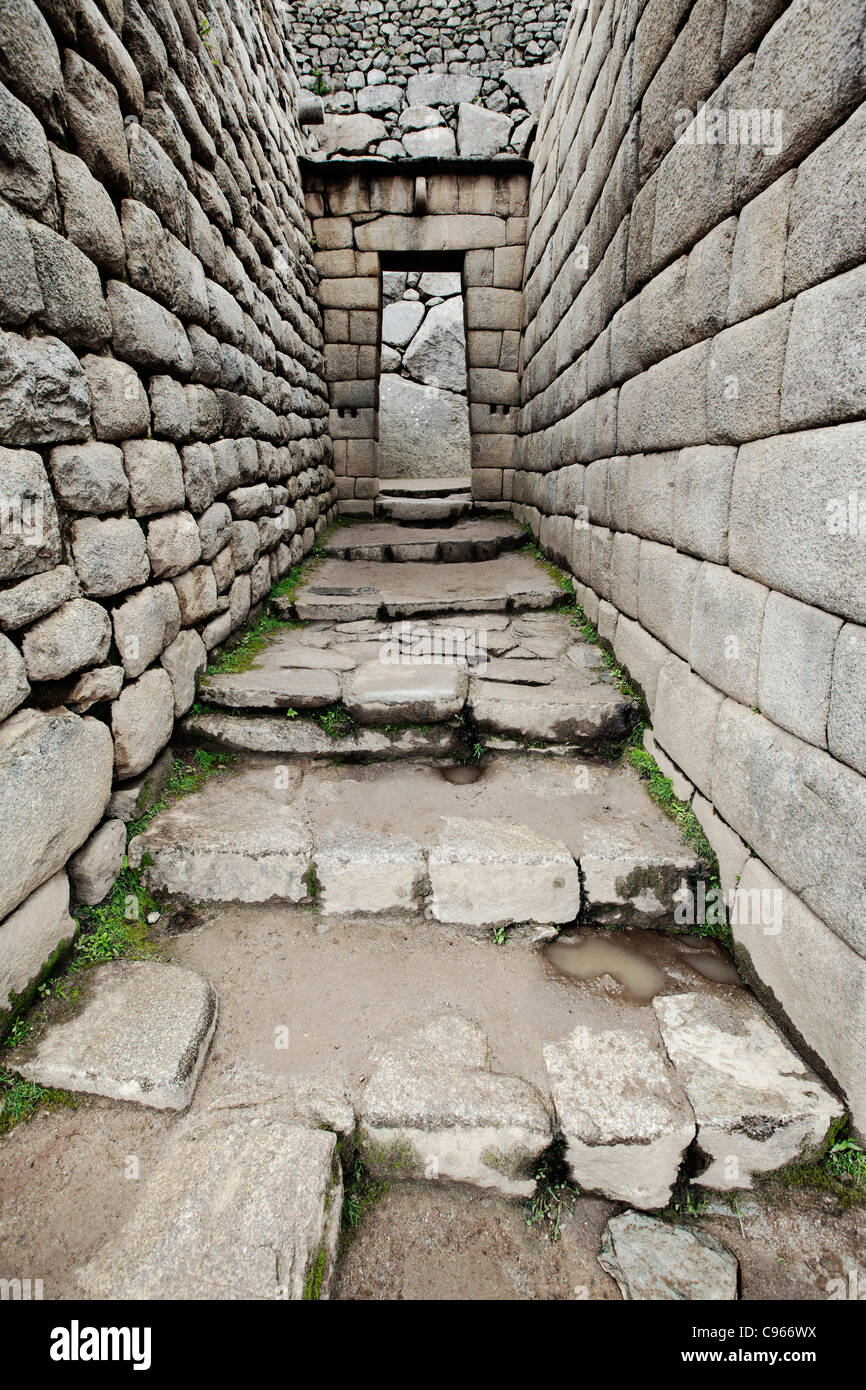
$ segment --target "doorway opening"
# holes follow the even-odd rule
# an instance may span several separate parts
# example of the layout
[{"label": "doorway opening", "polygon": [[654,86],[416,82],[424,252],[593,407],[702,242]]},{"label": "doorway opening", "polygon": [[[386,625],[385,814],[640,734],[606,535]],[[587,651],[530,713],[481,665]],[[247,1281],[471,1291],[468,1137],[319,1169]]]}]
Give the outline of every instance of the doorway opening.
[{"label": "doorway opening", "polygon": [[389,480],[442,483],[446,479],[462,490],[471,486],[471,452],[462,257],[414,258],[399,257],[390,263],[383,258],[381,368],[379,387],[379,475],[382,482]]}]

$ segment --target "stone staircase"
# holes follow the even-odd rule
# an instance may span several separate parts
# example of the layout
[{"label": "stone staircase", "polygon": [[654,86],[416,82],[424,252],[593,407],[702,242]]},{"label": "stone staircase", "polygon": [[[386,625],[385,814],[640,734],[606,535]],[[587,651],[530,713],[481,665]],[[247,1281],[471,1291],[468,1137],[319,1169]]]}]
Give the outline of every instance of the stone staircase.
[{"label": "stone staircase", "polygon": [[[314,1121],[301,1106],[248,1100],[249,1119],[223,1096],[222,1057],[202,1071],[218,1007],[191,936],[160,985],[141,991],[133,976],[165,965],[102,966],[76,1020],[55,1024],[18,1063],[29,1079],[176,1110],[188,1108],[200,1074],[208,1108],[195,1099],[128,1224],[79,1275],[90,1296],[154,1296],[167,1269],[191,1299],[240,1288],[246,1297],[326,1294],[337,1255],[341,1173],[335,1144],[359,1145],[368,1171],[388,1181],[443,1178],[522,1198],[532,1194],[540,1164],[551,1159],[582,1190],[650,1212],[666,1205],[680,1176],[719,1190],[750,1188],[755,1177],[817,1150],[843,1111],[730,972],[703,974],[678,939],[644,929],[672,927],[676,907],[695,887],[702,864],[616,753],[639,717],[573,624],[555,579],[521,545],[522,533],[509,519],[460,516],[338,525],[294,591],[270,602],[283,623],[243,669],[210,670],[181,732],[192,744],[239,755],[234,766],[158,813],[128,844],[129,863],[167,910],[209,909],[211,924],[228,912],[235,944],[243,938],[243,913],[265,912],[269,938],[281,940],[293,913],[345,943],[347,988],[356,985],[358,932],[399,958],[412,992],[397,1025],[381,997],[355,1074],[342,1080],[336,1119]],[[662,968],[650,997],[632,996],[612,965],[581,978],[537,948],[551,939],[567,957],[610,940],[611,925],[626,958],[638,938],[653,939]],[[336,976],[322,994],[324,1080],[351,1027]],[[722,1297],[736,1297],[736,1260],[701,1237],[690,1236],[689,1259],[723,1265]],[[280,946],[278,1018],[292,1017],[291,992],[304,969]],[[416,488],[397,483],[392,504],[439,505],[445,483]],[[503,986],[491,996],[466,985],[471,972],[499,972]],[[605,1269],[625,1261],[625,1234],[614,1230],[610,1222]],[[229,991],[256,964],[249,951],[226,966]],[[638,1230],[649,1245],[671,1240],[667,1223],[648,1220]],[[461,945],[476,955],[453,972]],[[276,968],[266,960],[259,989]],[[279,1085],[303,1081],[290,1070]]]},{"label": "stone staircase", "polygon": [[471,484],[469,478],[445,478],[441,479],[418,480],[381,479],[376,506],[377,515],[394,522],[425,525],[449,523],[468,517],[472,510]]}]

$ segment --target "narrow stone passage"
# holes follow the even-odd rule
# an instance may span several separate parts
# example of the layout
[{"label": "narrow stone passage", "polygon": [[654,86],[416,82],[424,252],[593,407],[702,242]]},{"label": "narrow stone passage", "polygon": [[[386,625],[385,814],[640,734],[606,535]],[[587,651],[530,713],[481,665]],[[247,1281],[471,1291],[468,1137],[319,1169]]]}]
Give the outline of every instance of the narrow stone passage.
[{"label": "narrow stone passage", "polygon": [[[334,1291],[364,1283],[338,1219],[345,1179],[358,1172],[383,1191],[433,1180],[475,1188],[498,1200],[539,1200],[549,1173],[613,1205],[599,1261],[627,1297],[649,1279],[673,1296],[736,1298],[738,1261],[714,1238],[641,1217],[667,1207],[678,1182],[735,1192],[820,1147],[842,1109],[768,1021],[716,946],[665,934],[705,870],[618,755],[640,714],[577,628],[556,578],[524,548],[514,523],[489,517],[335,526],[295,587],[269,601],[274,618],[253,656],[206,673],[181,733],[193,745],[235,755],[234,766],[159,812],[129,841],[129,863],[167,912],[157,935],[172,962],[165,989],[136,990],[135,1028],[128,1027],[130,970],[167,971],[165,964],[100,968],[73,1017],[60,1016],[17,1059],[21,1075],[40,1082],[182,1112],[165,1134],[141,1199],[103,1247],[83,1253],[71,1286],[91,1296],[155,1297],[167,1269],[178,1297],[265,1296],[285,1284],[291,1297],[327,1296],[341,1258],[350,1261]],[[650,990],[638,990],[630,968],[580,966],[603,926],[620,928],[621,958],[651,942]],[[272,1175],[274,1153],[296,1154]]]}]

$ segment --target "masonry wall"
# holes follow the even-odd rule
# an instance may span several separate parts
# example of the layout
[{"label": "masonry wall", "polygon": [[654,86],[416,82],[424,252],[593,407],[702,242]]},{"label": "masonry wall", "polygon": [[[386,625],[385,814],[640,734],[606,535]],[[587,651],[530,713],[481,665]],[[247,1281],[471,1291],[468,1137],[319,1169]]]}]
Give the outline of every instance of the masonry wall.
[{"label": "masonry wall", "polygon": [[[862,1128],[866,1123],[866,451],[866,362],[861,349],[866,293],[864,5],[858,0],[597,0],[575,9],[541,118],[530,198],[522,355],[521,470],[514,477],[515,514],[530,523],[547,552],[572,570],[585,611],[646,695],[659,760],[696,811],[719,855],[724,887],[740,890],[737,947],[778,1016],[840,1084]],[[701,129],[731,130],[740,111],[767,112],[766,139],[702,144]],[[765,921],[746,911],[746,891],[767,890]],[[721,115],[681,136],[701,102]]]},{"label": "masonry wall", "polygon": [[502,151],[520,154],[535,125],[551,61],[559,49],[570,0],[312,0],[291,6],[291,40],[297,48],[302,85],[323,96],[327,119],[317,141],[325,155],[375,153],[391,158],[435,156],[488,156]]},{"label": "masonry wall", "polygon": [[208,659],[247,619],[272,586],[311,546],[335,504],[316,278],[297,162],[303,144],[295,116],[299,81],[270,0],[215,0],[205,8],[179,0],[3,0],[0,15],[0,571],[0,1013],[71,935],[68,870],[74,899],[91,903],[103,895],[122,861],[126,825],[158,791],[169,761],[161,755]]}]

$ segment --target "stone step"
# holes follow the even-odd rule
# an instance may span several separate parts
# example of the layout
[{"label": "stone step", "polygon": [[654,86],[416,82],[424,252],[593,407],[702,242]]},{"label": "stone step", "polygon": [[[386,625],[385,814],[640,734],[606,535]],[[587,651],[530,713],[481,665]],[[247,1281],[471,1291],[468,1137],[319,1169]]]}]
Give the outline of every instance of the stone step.
[{"label": "stone step", "polygon": [[137,1102],[158,1109],[185,1110],[192,1098],[216,1023],[218,999],[208,982],[193,972],[174,965],[150,961],[119,961],[95,967],[79,976],[80,994],[73,1008],[51,1021],[38,1039],[10,1055],[9,1066],[25,1079],[47,1087]]},{"label": "stone step", "polygon": [[[637,712],[600,667],[598,650],[578,637],[567,615],[531,611],[516,616],[455,614],[453,621],[315,623],[309,628],[278,631],[247,671],[231,674],[207,673],[198,688],[201,701],[236,711],[311,711],[341,702],[357,725],[418,725],[448,721],[465,710],[483,733],[593,752],[623,739],[633,725]],[[258,751],[289,751],[297,738],[299,752],[310,750],[310,738],[284,729],[285,719],[270,733],[258,723],[242,731],[192,715],[185,723],[186,731],[247,740],[232,746]],[[314,736],[312,756],[322,740]],[[265,735],[267,747],[254,740]]]},{"label": "stone step", "polygon": [[525,532],[517,523],[504,518],[492,518],[487,520],[473,519],[457,523],[451,527],[416,526],[374,522],[336,527],[322,543],[323,553],[336,559],[405,562],[468,562],[494,559],[503,552],[520,548],[525,542]]},{"label": "stone step", "polygon": [[437,497],[390,497],[381,495],[376,499],[375,510],[377,516],[398,523],[453,523],[469,516],[472,509],[471,494],[459,492]]},{"label": "stone step", "polygon": [[460,612],[514,612],[552,608],[563,600],[562,589],[529,554],[517,553],[474,563],[393,565],[385,563],[323,559],[291,596],[273,599],[272,608],[280,616],[311,620],[345,621],[372,618],[399,618]]},{"label": "stone step", "polygon": [[273,1116],[252,1118],[247,1112],[242,1118],[191,1122],[173,1140],[156,1170],[142,1181],[143,1193],[126,1225],[80,1270],[80,1282],[88,1296],[98,1299],[258,1300],[327,1298],[337,1255],[342,1201],[342,1180],[334,1133],[290,1124]]},{"label": "stone step", "polygon": [[443,477],[439,478],[417,479],[383,478],[379,479],[379,496],[390,498],[397,497],[434,498],[460,493],[471,494],[471,477]]},{"label": "stone step", "polygon": [[309,764],[249,763],[161,812],[129,845],[129,858],[151,891],[191,902],[305,901],[315,881],[317,909],[327,918],[366,913],[410,913],[457,926],[483,928],[527,921],[564,925],[578,918],[652,926],[672,922],[674,910],[698,873],[697,856],[681,843],[676,829],[648,799],[632,769],[565,758],[536,762],[505,757],[489,758],[476,780],[454,779],[448,768],[405,760],[355,765],[320,762]]},{"label": "stone step", "polygon": [[714,1236],[699,1230],[692,1230],[633,1211],[627,1211],[609,1219],[605,1231],[598,1264],[616,1280],[625,1301],[735,1301],[738,1297],[738,1261]]},{"label": "stone step", "polygon": [[248,717],[217,713],[189,714],[182,722],[181,732],[188,739],[213,751],[324,760],[332,759],[389,760],[400,758],[454,759],[461,753],[461,745],[457,732],[446,725],[427,729],[400,728],[394,729],[362,728],[350,733],[329,733],[322,725],[303,718]]},{"label": "stone step", "polygon": [[457,1013],[439,1015],[378,1059],[363,1092],[360,1105],[360,1144],[368,1169],[383,1180],[446,1179],[498,1190],[510,1196],[526,1197],[533,1194],[538,1163],[553,1139],[552,1112],[537,1088],[521,1078],[492,1070],[488,1038],[477,1024]]}]

